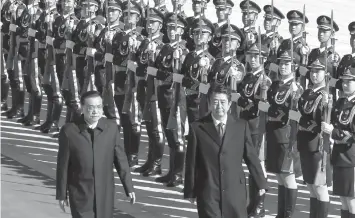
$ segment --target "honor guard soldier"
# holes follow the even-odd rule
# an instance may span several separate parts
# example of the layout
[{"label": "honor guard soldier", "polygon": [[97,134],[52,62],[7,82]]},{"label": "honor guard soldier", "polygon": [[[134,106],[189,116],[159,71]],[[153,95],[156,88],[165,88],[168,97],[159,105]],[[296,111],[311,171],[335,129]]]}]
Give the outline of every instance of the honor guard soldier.
[{"label": "honor guard soldier", "polygon": [[[183,170],[185,153],[184,148],[184,135],[186,116],[186,108],[184,100],[184,93],[180,83],[173,82],[173,74],[175,73],[180,74],[181,66],[188,51],[185,46],[185,42],[181,40],[181,38],[187,25],[186,20],[180,15],[181,5],[179,5],[176,12],[167,14],[166,19],[167,33],[170,43],[165,44],[162,48],[155,62],[155,66],[157,70],[156,78],[158,81],[157,93],[159,112],[160,110],[162,124],[170,150],[169,171],[166,175],[156,179],[157,182],[166,183],[168,187],[174,187],[182,184],[182,174]],[[171,124],[172,120],[175,120],[174,124]]]},{"label": "honor guard soldier", "polygon": [[190,51],[194,50],[195,48],[194,41],[192,37],[190,29],[195,19],[198,19],[202,13],[206,10],[207,4],[208,2],[209,4],[209,0],[205,1],[206,0],[193,0],[192,3],[192,8],[194,15],[190,17],[186,18],[187,26],[183,37],[182,35],[182,39],[186,41],[186,48]]},{"label": "honor guard soldier", "polygon": [[[265,159],[264,149],[264,143],[261,139],[261,135],[263,135],[265,131],[265,116],[261,116],[258,105],[259,105],[260,100],[266,100],[266,92],[262,91],[268,89],[260,86],[265,83],[268,88],[271,84],[271,81],[266,74],[263,67],[263,61],[267,56],[267,50],[261,50],[265,47],[260,47],[261,43],[253,43],[245,50],[246,60],[246,74],[239,86],[240,96],[238,100],[238,106],[241,108],[239,117],[247,121],[248,121],[252,140],[263,167]],[[264,202],[264,198],[258,200],[258,189],[256,185],[256,181],[251,177],[249,177],[249,204],[247,209],[249,217],[257,217],[265,215]]]},{"label": "honor guard soldier", "polygon": [[[208,45],[214,33],[214,26],[206,17],[201,17],[195,20],[191,28],[192,36],[193,36],[196,49],[188,53],[182,65],[181,73],[185,75],[182,81],[182,86],[185,87],[186,95],[186,101],[187,113],[189,124],[195,121],[206,114],[208,109],[207,102],[207,98],[204,98],[201,103],[200,88],[200,83],[206,84],[208,81],[208,73],[215,60],[213,56],[208,52]],[[206,93],[206,89],[205,91],[204,96]]]},{"label": "honor guard soldier", "polygon": [[299,63],[300,57],[296,52],[293,52],[291,41],[288,40],[289,44],[283,43],[280,46],[277,53],[279,68],[279,76],[280,80],[273,81],[267,93],[267,106],[263,108],[259,107],[261,109],[267,112],[268,120],[266,124],[266,170],[276,174],[279,186],[278,187],[278,212],[277,217],[284,217],[291,218],[294,212],[297,198],[297,186],[293,164],[293,156],[295,155],[294,146],[295,146],[297,130],[295,129],[297,123],[290,119],[290,113],[296,111],[297,102],[303,90],[301,86],[295,82],[295,74],[293,65]]},{"label": "honor guard soldier", "polygon": [[242,22],[244,26],[243,31],[244,36],[245,34],[245,40],[244,45],[239,48],[237,55],[238,59],[243,63],[245,63],[245,56],[244,51],[247,47],[256,42],[257,36],[258,34],[255,28],[256,20],[257,22],[258,15],[261,11],[261,9],[255,2],[248,0],[243,0],[239,5],[242,12]]},{"label": "honor guard soldier", "polygon": [[[103,96],[103,91],[106,83],[105,76],[105,57],[106,43],[107,27],[102,29],[99,34],[95,39],[93,44],[94,48],[93,50],[89,52],[87,50],[87,55],[91,54],[94,58],[95,62],[95,86],[98,92]],[[109,14],[106,18],[109,23],[110,31],[115,33],[123,31],[124,27],[124,23],[119,20],[123,16],[122,7],[122,3],[117,0],[111,0],[107,3],[108,9],[107,11],[105,2],[104,5],[104,13],[109,12]]]},{"label": "honor guard soldier", "polygon": [[222,25],[226,24],[228,19],[232,12],[232,8],[234,7],[234,3],[230,0],[214,0],[213,3],[215,6],[217,18],[217,23],[214,23],[215,30],[215,34],[214,34],[212,39],[209,44],[209,51],[212,56],[215,57],[220,53],[222,52],[221,31],[220,29]]},{"label": "honor guard soldier", "polygon": [[[115,68],[115,104],[118,110],[119,115],[121,119],[121,124],[123,128],[125,149],[129,162],[130,166],[136,165],[138,163],[134,159],[135,156],[131,156],[133,150],[136,155],[135,151],[137,151],[139,147],[141,130],[140,132],[140,109],[135,98],[131,97],[133,92],[128,92],[126,87],[131,88],[131,78],[133,74],[127,67],[128,61],[134,60],[136,50],[143,39],[142,34],[141,36],[142,28],[137,26],[142,14],[142,9],[140,5],[133,1],[127,1],[122,4],[124,22],[125,24],[124,29],[125,30],[114,35],[112,42],[113,56],[113,64]],[[129,107],[124,110],[125,100],[128,107],[132,104],[134,104],[132,111]],[[124,99],[127,93],[130,99]],[[129,82],[128,86],[124,85]],[[113,117],[111,114],[109,117]]]},{"label": "honor guard soldier", "polygon": [[[136,98],[142,112],[142,120],[145,124],[149,140],[148,146],[148,156],[146,162],[140,167],[135,169],[135,172],[143,173],[143,176],[147,176],[156,175],[161,173],[161,164],[164,148],[164,138],[159,108],[157,102],[157,94],[153,76],[147,74],[147,68],[153,66],[156,58],[163,45],[164,45],[162,41],[163,35],[161,32],[164,20],[164,14],[155,8],[149,8],[149,3],[146,12],[146,18],[147,22],[145,26],[149,36],[143,40],[136,53],[137,66],[135,74],[135,86],[137,90]],[[137,166],[138,162],[138,147],[136,148],[132,148],[131,153],[132,159]]]},{"label": "honor guard soldier", "polygon": [[316,59],[309,67],[310,70],[309,77],[313,85],[312,88],[308,89],[302,94],[298,104],[299,111],[301,114],[299,121],[299,128],[297,136],[297,147],[300,154],[301,165],[303,174],[303,178],[310,192],[310,217],[326,218],[328,214],[329,198],[327,183],[326,179],[331,176],[326,174],[332,172],[326,169],[320,169],[323,167],[330,168],[330,167],[326,160],[330,157],[330,146],[329,142],[326,138],[321,130],[321,122],[326,119],[328,109],[328,105],[324,102],[328,102],[328,97],[329,87],[327,75],[325,72],[326,69],[324,59]]},{"label": "honor guard soldier", "polygon": [[336,101],[333,107],[331,118],[331,124],[325,121],[322,122],[322,131],[328,134],[330,134],[334,142],[331,155],[331,163],[333,167],[333,195],[340,196],[340,200],[342,204],[341,214],[341,218],[351,218],[355,217],[355,208],[353,203],[355,199],[354,195],[355,191],[354,183],[355,185],[355,152],[353,147],[355,140],[355,67],[355,63],[353,59],[347,66],[342,66],[343,71],[339,74],[340,87],[339,87],[342,92],[343,96]]},{"label": "honor guard soldier", "polygon": [[[40,123],[40,117],[42,98],[42,90],[40,80],[42,75],[39,73],[38,56],[38,46],[36,38],[36,32],[35,27],[38,16],[37,15],[37,5],[33,4],[28,5],[30,18],[30,25],[28,30],[29,50],[26,60],[26,68],[27,73],[24,78],[26,85],[27,91],[29,94],[29,100],[28,111],[25,117],[17,121],[23,123],[23,125],[28,126],[36,125]],[[41,4],[42,8],[46,4]]]},{"label": "honor guard soldier", "polygon": [[289,31],[291,35],[291,39],[286,39],[281,43],[289,44],[293,40],[293,46],[294,52],[298,54],[301,58],[295,65],[296,72],[296,76],[297,80],[301,83],[302,87],[306,87],[305,77],[307,70],[306,65],[307,67],[307,63],[309,52],[310,54],[310,49],[306,41],[306,33],[305,26],[309,21],[305,14],[299,11],[295,10],[291,10],[286,14],[289,24]]},{"label": "honor guard soldier", "polygon": [[[6,111],[8,110],[8,106],[7,101],[10,84],[9,83],[9,74],[11,74],[11,70],[7,69],[6,64],[6,62],[10,48],[10,37],[9,33],[10,33],[9,27],[10,29],[11,18],[10,7],[12,3],[11,0],[8,0],[3,3],[1,11],[1,24],[2,22],[1,31],[2,50],[1,57],[1,111]],[[14,102],[16,98],[12,98],[12,102]],[[11,104],[14,105],[14,103]]]},{"label": "honor guard soldier", "polygon": [[9,119],[16,118],[20,118],[24,117],[24,107],[25,89],[24,76],[27,73],[25,63],[28,50],[28,44],[27,34],[28,28],[30,24],[30,17],[28,13],[27,5],[22,2],[13,2],[10,8],[11,18],[11,22],[9,27],[10,33],[10,50],[8,54],[7,61],[6,65],[8,69],[13,70],[9,76],[12,93],[12,98],[14,99],[13,104],[11,109],[3,113]]},{"label": "honor guard soldier", "polygon": [[[327,70],[331,77],[335,79],[337,67],[340,61],[340,57],[338,53],[336,53],[335,48],[335,33],[339,31],[339,27],[338,26],[333,19],[327,16],[323,15],[317,18],[318,30],[318,40],[320,43],[320,47],[312,49],[308,57],[308,64],[310,65],[317,59],[321,59],[328,58],[327,65],[328,63]],[[335,88],[331,86],[331,93],[334,97],[333,101],[336,101],[337,97],[337,93]],[[309,77],[308,73],[305,77]]]},{"label": "honor guard soldier", "polygon": [[261,44],[269,50],[266,62],[264,64],[264,70],[265,68],[267,74],[271,79],[272,80],[276,80],[277,78],[277,72],[272,72],[270,75],[269,67],[270,63],[276,63],[277,61],[277,51],[279,46],[283,40],[283,38],[278,32],[278,27],[280,26],[281,22],[285,17],[281,11],[272,5],[265,5],[263,9],[265,13],[264,18],[264,28],[266,32],[265,34],[262,34],[261,39]]}]

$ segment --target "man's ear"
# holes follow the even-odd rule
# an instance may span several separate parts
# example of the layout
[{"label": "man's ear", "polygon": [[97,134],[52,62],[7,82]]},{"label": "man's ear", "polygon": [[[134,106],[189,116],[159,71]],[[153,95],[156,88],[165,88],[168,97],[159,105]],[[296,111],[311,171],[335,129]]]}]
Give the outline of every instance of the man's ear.
[{"label": "man's ear", "polygon": [[162,22],[161,24],[160,22],[158,29],[161,30],[163,26]]}]

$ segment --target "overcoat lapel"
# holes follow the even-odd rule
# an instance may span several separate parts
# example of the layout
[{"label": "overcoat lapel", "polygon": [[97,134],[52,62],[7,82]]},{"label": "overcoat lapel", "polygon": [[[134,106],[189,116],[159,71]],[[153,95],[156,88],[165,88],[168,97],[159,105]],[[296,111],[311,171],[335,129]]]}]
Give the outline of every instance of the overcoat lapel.
[{"label": "overcoat lapel", "polygon": [[234,119],[230,116],[228,116],[227,122],[225,130],[225,132],[221,149],[222,150],[225,148],[223,147],[229,144],[237,144],[230,141],[236,140],[235,139],[235,135],[238,131],[236,123]]},{"label": "overcoat lapel", "polygon": [[202,124],[201,128],[206,132],[208,136],[212,138],[219,147],[222,143],[222,140],[220,138],[215,126],[213,122],[212,116],[210,113],[207,117],[207,118],[203,124]]},{"label": "overcoat lapel", "polygon": [[99,143],[95,143],[97,141],[98,137],[103,131],[106,127],[106,125],[104,119],[102,118],[99,120],[97,125],[95,129],[94,130],[94,143],[91,140],[91,136],[87,130],[88,126],[84,119],[83,115],[82,115],[79,120],[78,126],[80,131],[80,134],[84,136],[89,143],[90,145],[94,144],[95,147],[96,144],[98,145]]}]

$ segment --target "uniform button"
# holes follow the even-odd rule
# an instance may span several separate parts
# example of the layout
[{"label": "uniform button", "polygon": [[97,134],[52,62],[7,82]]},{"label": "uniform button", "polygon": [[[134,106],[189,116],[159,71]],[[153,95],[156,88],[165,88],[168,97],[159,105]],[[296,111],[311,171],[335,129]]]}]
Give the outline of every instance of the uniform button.
[{"label": "uniform button", "polygon": [[223,189],[222,192],[225,192],[225,189]]},{"label": "uniform button", "polygon": [[223,174],[225,170],[223,170],[222,169],[221,174]]}]

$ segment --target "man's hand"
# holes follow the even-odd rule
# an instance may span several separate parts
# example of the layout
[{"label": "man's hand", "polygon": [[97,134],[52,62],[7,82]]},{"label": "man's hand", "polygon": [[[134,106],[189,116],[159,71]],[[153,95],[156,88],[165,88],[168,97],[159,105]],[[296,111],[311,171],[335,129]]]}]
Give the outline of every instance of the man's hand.
[{"label": "man's hand", "polygon": [[331,124],[329,124],[325,122],[321,122],[321,130],[326,133],[331,135],[332,132],[334,128],[335,127]]},{"label": "man's hand", "polygon": [[189,203],[195,204],[196,202],[196,198],[190,198],[186,199],[191,202]]},{"label": "man's hand", "polygon": [[136,198],[135,193],[133,192],[131,193],[129,193],[130,201],[131,204],[135,204]]},{"label": "man's hand", "polygon": [[69,206],[68,200],[59,200],[59,205],[62,211],[65,212],[67,212],[65,210],[65,206],[69,207],[67,206]]}]

